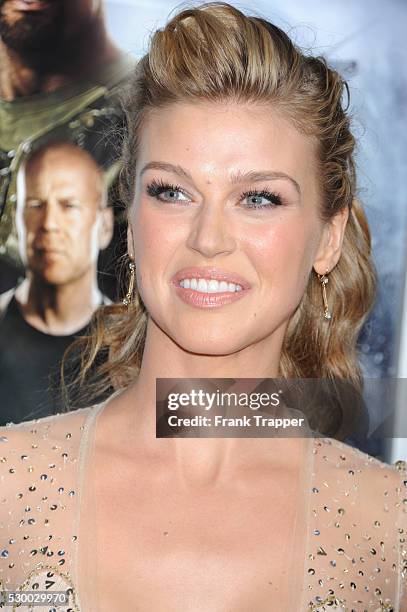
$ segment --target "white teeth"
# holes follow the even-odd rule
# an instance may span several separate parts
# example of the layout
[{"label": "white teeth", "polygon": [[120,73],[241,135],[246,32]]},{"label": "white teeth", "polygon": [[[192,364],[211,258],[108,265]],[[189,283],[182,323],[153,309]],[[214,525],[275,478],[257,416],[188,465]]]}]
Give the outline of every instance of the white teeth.
[{"label": "white teeth", "polygon": [[219,288],[219,284],[217,280],[212,279],[207,283],[208,287],[208,292],[213,293],[217,292]]},{"label": "white teeth", "polygon": [[205,279],[199,278],[198,283],[197,290],[201,292],[208,292],[208,289],[207,282]]},{"label": "white teeth", "polygon": [[199,292],[208,293],[231,292],[236,292],[242,290],[242,286],[238,284],[224,281],[219,281],[216,279],[191,278],[187,278],[180,281],[180,286],[186,289],[192,289]]}]

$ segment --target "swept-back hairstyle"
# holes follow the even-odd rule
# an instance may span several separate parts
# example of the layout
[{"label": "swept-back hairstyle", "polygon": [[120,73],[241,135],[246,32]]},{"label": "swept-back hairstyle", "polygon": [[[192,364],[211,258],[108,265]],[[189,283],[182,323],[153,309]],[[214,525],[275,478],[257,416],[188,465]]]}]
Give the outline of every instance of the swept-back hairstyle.
[{"label": "swept-back hairstyle", "polygon": [[[349,217],[345,232],[341,257],[329,276],[329,300],[334,317],[330,323],[323,316],[321,289],[316,273],[311,272],[306,291],[287,328],[280,364],[281,377],[344,379],[361,389],[362,379],[356,351],[357,336],[374,299],[376,276],[371,259],[370,236],[365,215],[355,195],[354,138],[350,130],[350,121],[343,103],[344,93],[349,97],[347,85],[338,73],[327,65],[323,58],[304,55],[281,29],[261,18],[247,16],[229,4],[216,2],[183,10],[153,34],[148,52],[137,64],[124,99],[126,122],[122,156],[121,193],[127,207],[133,201],[141,126],[149,112],[182,101],[231,101],[267,104],[290,120],[301,133],[313,137],[317,144],[316,166],[319,180],[320,204],[319,213],[322,220],[327,221],[344,208],[349,208]],[[141,362],[146,330],[147,314],[135,288],[134,301],[129,308],[119,304],[102,308],[96,315],[94,334],[84,340],[86,350],[81,349],[81,369],[79,381],[84,382],[93,372],[89,388],[103,393],[111,385],[124,388],[137,376]],[[102,353],[105,357],[95,366],[95,361]]]}]

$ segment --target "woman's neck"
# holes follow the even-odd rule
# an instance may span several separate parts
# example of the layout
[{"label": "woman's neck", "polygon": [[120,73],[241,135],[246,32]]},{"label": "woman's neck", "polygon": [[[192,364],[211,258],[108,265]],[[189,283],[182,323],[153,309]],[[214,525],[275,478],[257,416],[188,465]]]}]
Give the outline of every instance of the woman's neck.
[{"label": "woman's neck", "polygon": [[276,336],[264,340],[232,355],[210,356],[191,354],[181,348],[150,320],[149,321],[141,369],[137,379],[115,402],[124,418],[127,439],[134,436],[138,441],[136,446],[142,445],[146,453],[163,453],[168,461],[173,464],[181,479],[186,482],[189,478],[200,482],[217,480],[230,472],[234,465],[247,455],[256,456],[264,450],[268,456],[270,449],[269,440],[225,438],[162,438],[156,439],[156,379],[161,378],[193,379],[204,378],[273,378],[278,376],[278,367],[283,335],[279,330]]}]

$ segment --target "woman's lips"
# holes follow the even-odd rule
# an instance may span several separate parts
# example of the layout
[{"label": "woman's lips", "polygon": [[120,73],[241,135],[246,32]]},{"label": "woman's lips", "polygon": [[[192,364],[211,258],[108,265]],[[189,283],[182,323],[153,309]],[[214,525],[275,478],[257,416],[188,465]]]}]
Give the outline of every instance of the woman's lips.
[{"label": "woman's lips", "polygon": [[186,303],[198,308],[216,308],[236,301],[244,297],[250,289],[242,289],[241,291],[229,292],[205,293],[188,288],[184,288],[179,285],[172,283],[178,296]]},{"label": "woman's lips", "polygon": [[241,276],[235,273],[224,270],[220,268],[210,267],[187,267],[180,270],[173,276],[172,281],[175,285],[179,285],[180,281],[189,278],[204,279],[208,280],[212,279],[240,285],[244,291],[245,290],[250,289],[250,283]]},{"label": "woman's lips", "polygon": [[[227,271],[222,268],[209,267],[187,267],[180,270],[171,278],[171,283],[180,299],[186,303],[197,308],[217,308],[241,299],[246,296],[251,287],[250,283],[245,279],[236,273]],[[213,279],[219,283],[225,282],[239,285],[238,290],[233,291],[229,290],[219,291],[219,285],[216,291],[206,291],[204,286],[204,290],[195,290],[196,284],[194,288],[181,286],[181,282],[186,279],[195,279],[195,284],[200,279],[204,279],[208,282]]]}]

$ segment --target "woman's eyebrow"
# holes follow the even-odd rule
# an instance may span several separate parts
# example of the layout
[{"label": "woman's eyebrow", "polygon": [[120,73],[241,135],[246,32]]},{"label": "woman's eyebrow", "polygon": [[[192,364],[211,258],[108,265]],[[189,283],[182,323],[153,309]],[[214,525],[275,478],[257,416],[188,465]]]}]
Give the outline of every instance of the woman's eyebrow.
[{"label": "woman's eyebrow", "polygon": [[232,183],[237,183],[249,181],[253,182],[271,180],[281,179],[290,181],[292,183],[299,195],[301,195],[301,191],[299,183],[292,177],[288,174],[284,172],[280,171],[255,171],[243,172],[239,171],[233,174],[232,174],[230,178]]},{"label": "woman's eyebrow", "polygon": [[[298,193],[301,196],[301,191],[299,183],[292,177],[285,172],[277,171],[254,171],[244,172],[238,171],[230,176],[230,180],[233,184],[250,181],[252,182],[281,179],[290,181]],[[180,166],[164,162],[153,161],[146,164],[142,169],[140,173],[140,176],[149,169],[153,169],[165,171],[173,173],[183,178],[192,179],[191,175],[186,170]]]},{"label": "woman's eyebrow", "polygon": [[161,170],[173,173],[178,175],[181,177],[186,178],[192,180],[191,175],[184,169],[178,165],[174,165],[170,163],[155,161],[153,161],[148,163],[144,166],[140,172],[140,177],[145,172],[150,169]]}]

